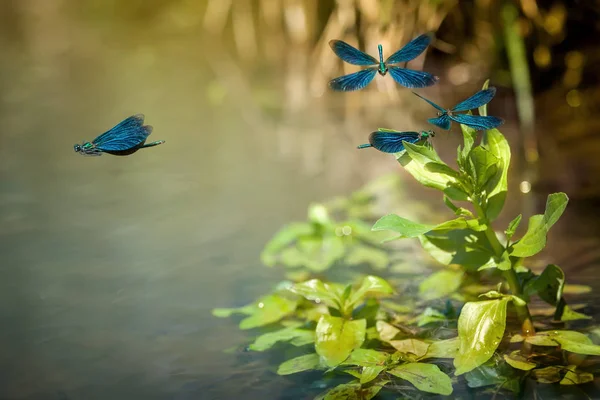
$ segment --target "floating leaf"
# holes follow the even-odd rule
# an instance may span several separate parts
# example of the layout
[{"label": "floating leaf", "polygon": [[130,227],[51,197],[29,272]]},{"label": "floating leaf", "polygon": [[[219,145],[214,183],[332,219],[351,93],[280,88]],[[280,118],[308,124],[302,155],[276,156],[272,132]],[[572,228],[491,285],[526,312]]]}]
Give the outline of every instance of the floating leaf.
[{"label": "floating leaf", "polygon": [[386,367],[382,366],[372,366],[370,367],[363,367],[362,372],[360,379],[360,384],[365,384],[377,378],[380,373],[386,369]]},{"label": "floating leaf", "polygon": [[374,350],[370,349],[366,349],[356,348],[352,352],[348,358],[343,364],[346,365],[354,365],[366,367],[371,366],[380,365],[384,365],[384,364],[388,358],[388,354],[387,353]]},{"label": "floating leaf", "polygon": [[395,349],[402,353],[409,354],[413,354],[419,358],[424,356],[427,352],[430,345],[423,341],[416,339],[412,339],[396,340],[388,341]]},{"label": "floating leaf", "polygon": [[255,304],[256,308],[252,314],[240,322],[239,326],[242,330],[255,328],[273,323],[294,312],[297,306],[297,302],[278,295],[268,295],[258,300]]},{"label": "floating leaf", "polygon": [[508,143],[502,134],[496,129],[484,131],[482,147],[485,148],[498,159],[498,168],[494,177],[489,180],[487,187],[488,197],[486,211],[485,209],[487,219],[491,222],[497,218],[503,208],[508,188],[508,170],[510,163],[511,155]]},{"label": "floating leaf", "polygon": [[360,287],[356,291],[352,293],[349,299],[348,307],[352,306],[363,300],[366,296],[371,295],[389,295],[394,293],[394,291],[390,284],[380,277],[369,275],[363,279]]},{"label": "floating leaf", "polygon": [[519,353],[521,352],[517,350],[512,352],[508,355],[503,356],[506,362],[514,368],[521,370],[527,371],[532,369],[538,366],[534,363],[527,361],[528,360]]},{"label": "floating leaf", "polygon": [[418,389],[422,391],[444,395],[449,395],[453,392],[451,379],[445,374],[434,364],[418,363],[408,363],[395,367],[387,372],[410,382]]},{"label": "floating leaf", "polygon": [[270,332],[257,337],[253,344],[249,344],[249,349],[255,351],[263,351],[269,349],[278,342],[283,341],[290,341],[293,345],[300,346],[306,344],[313,343],[315,339],[314,331],[309,330],[299,329],[296,327],[289,327],[274,332]]},{"label": "floating leaf", "polygon": [[491,358],[503,337],[506,324],[506,311],[508,300],[506,297],[501,299],[477,302],[469,302],[465,304],[460,315],[458,323],[458,329],[460,341],[460,350],[458,355],[453,362],[456,369],[455,375],[460,375],[473,369],[481,365]]},{"label": "floating leaf", "polygon": [[517,217],[510,222],[506,231],[505,230],[505,235],[508,241],[509,240],[510,240],[516,231],[520,223],[522,218],[522,214],[519,214]]},{"label": "floating leaf", "polygon": [[576,385],[591,382],[595,379],[592,373],[584,372],[577,371],[575,365],[571,365],[567,367],[568,371],[560,382],[561,385]]},{"label": "floating leaf", "polygon": [[323,315],[319,321],[316,328],[316,342],[315,347],[317,352],[327,366],[332,367],[336,366],[346,360],[353,350],[360,347],[364,341],[366,330],[366,319],[349,321],[343,318],[327,315]]},{"label": "floating leaf", "polygon": [[548,196],[544,215],[535,215],[530,218],[527,232],[519,241],[514,244],[511,255],[518,257],[529,257],[535,255],[545,247],[547,234],[549,230],[560,217],[566,208],[568,201],[567,195],[563,193],[555,193]]},{"label": "floating leaf", "polygon": [[419,286],[419,293],[420,297],[426,300],[431,300],[443,297],[456,292],[462,283],[464,278],[464,272],[459,270],[447,270],[439,271],[431,275],[422,282]]},{"label": "floating leaf", "polygon": [[432,358],[449,358],[451,359],[456,357],[459,351],[460,341],[458,337],[448,339],[435,341],[431,343],[423,359]]},{"label": "floating leaf", "polygon": [[349,254],[345,257],[345,263],[349,265],[369,264],[373,268],[377,270],[381,270],[386,268],[389,262],[388,253],[382,250],[366,246],[358,245],[353,247]]},{"label": "floating leaf", "polygon": [[288,360],[284,362],[278,367],[277,374],[282,375],[287,375],[295,373],[319,368],[319,356],[313,353],[301,356]]}]

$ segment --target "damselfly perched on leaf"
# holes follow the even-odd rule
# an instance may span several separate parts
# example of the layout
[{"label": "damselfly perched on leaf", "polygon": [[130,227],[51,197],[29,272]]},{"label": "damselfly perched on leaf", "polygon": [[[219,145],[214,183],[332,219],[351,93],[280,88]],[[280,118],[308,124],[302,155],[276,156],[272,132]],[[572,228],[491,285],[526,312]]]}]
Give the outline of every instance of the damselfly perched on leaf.
[{"label": "damselfly perched on leaf", "polygon": [[333,40],[328,43],[337,56],[350,64],[370,67],[360,71],[333,79],[329,83],[330,88],[337,91],[352,91],[361,89],[368,85],[374,78],[377,72],[384,77],[389,72],[393,79],[401,85],[410,88],[420,88],[433,85],[440,78],[426,72],[413,70],[390,65],[409,61],[420,55],[428,47],[434,35],[430,33],[421,35],[414,39],[397,52],[393,54],[384,61],[382,45],[378,45],[379,55],[379,61],[365,53],[340,40]]},{"label": "damselfly perched on leaf", "polygon": [[153,130],[152,126],[143,125],[144,119],[144,114],[137,114],[124,120],[114,127],[97,137],[91,142],[86,142],[74,145],[74,150],[83,155],[88,155],[99,156],[103,153],[115,155],[128,155],[133,153],[142,148],[152,147],[166,142],[162,140],[149,143],[144,143]]},{"label": "damselfly perched on leaf", "polygon": [[502,124],[504,120],[500,118],[491,116],[479,116],[464,114],[456,114],[459,112],[468,111],[482,106],[490,102],[496,93],[496,87],[492,87],[482,90],[465,100],[461,102],[452,109],[445,109],[420,95],[413,92],[416,95],[427,102],[438,110],[437,118],[428,119],[429,122],[445,130],[449,130],[451,125],[451,120],[478,130],[488,130],[496,127]]},{"label": "damselfly perched on leaf", "polygon": [[396,153],[405,150],[404,142],[406,142],[414,144],[420,141],[423,141],[435,136],[435,132],[431,131],[424,131],[418,132],[410,131],[404,132],[380,128],[377,131],[373,132],[369,135],[369,143],[360,145],[356,148],[361,149],[371,147],[386,153]]}]

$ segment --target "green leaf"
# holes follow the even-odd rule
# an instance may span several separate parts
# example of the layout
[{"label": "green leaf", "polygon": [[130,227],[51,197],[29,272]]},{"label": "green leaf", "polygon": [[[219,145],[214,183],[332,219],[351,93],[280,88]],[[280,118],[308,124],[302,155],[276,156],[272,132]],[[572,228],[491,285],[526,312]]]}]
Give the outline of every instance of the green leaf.
[{"label": "green leaf", "polygon": [[388,373],[410,382],[418,389],[422,391],[444,395],[449,395],[453,392],[451,379],[445,374],[434,364],[418,363],[408,363],[396,367],[388,371]]},{"label": "green leaf", "polygon": [[519,394],[520,389],[518,377],[511,377],[511,370],[503,364],[499,364],[491,361],[465,374],[465,378],[469,387],[474,388],[496,385]]},{"label": "green leaf", "polygon": [[327,393],[323,398],[318,397],[315,399],[324,400],[369,400],[376,396],[383,386],[381,385],[373,385],[367,388],[362,388],[360,383],[349,383],[339,385],[327,392]]},{"label": "green leaf", "polygon": [[291,341],[292,344],[297,346],[306,344],[313,343],[315,339],[314,331],[299,329],[296,327],[289,327],[274,332],[270,332],[257,337],[253,343],[249,345],[249,349],[255,351],[263,351],[269,349],[278,342],[283,341]]},{"label": "green leaf", "polygon": [[494,177],[488,183],[487,187],[488,197],[487,206],[485,210],[487,219],[491,222],[497,218],[503,208],[508,188],[508,170],[510,163],[511,155],[508,143],[502,134],[496,129],[492,129],[484,132],[482,146],[491,152],[498,160],[498,168]]},{"label": "green leaf", "polygon": [[591,319],[591,317],[573,310],[567,305],[566,305],[563,311],[563,312],[562,316],[560,320],[564,322],[569,321],[580,320],[584,320]]},{"label": "green leaf", "polygon": [[296,223],[292,223],[284,227],[278,232],[274,236],[265,246],[261,254],[261,259],[264,264],[271,267],[275,265],[278,259],[277,256],[284,248],[296,241],[299,237],[311,235],[313,232],[313,227],[311,224],[303,222],[298,222]]},{"label": "green leaf", "polygon": [[284,362],[278,367],[277,374],[282,375],[287,375],[295,373],[319,368],[319,356],[313,353],[291,359]]},{"label": "green leaf", "polygon": [[397,340],[388,341],[395,349],[402,353],[407,354],[412,354],[419,358],[424,356],[427,352],[430,345],[423,341],[417,339],[409,338],[411,339]]},{"label": "green leaf", "polygon": [[341,305],[340,304],[341,297],[343,290],[339,285],[324,283],[317,279],[311,280],[293,285],[289,290],[311,301],[316,301],[317,303],[321,303],[333,308],[339,309]]},{"label": "green leaf", "polygon": [[506,362],[511,366],[516,369],[528,371],[538,366],[534,363],[527,361],[528,360],[519,353],[521,352],[517,350],[512,352],[508,355],[506,354],[503,356]]},{"label": "green leaf", "polygon": [[511,269],[512,265],[508,251],[504,251],[499,258],[494,256],[490,258],[488,262],[479,268],[478,267],[478,271],[483,271],[481,270],[496,268],[500,270],[506,271]]},{"label": "green leaf", "polygon": [[479,232],[474,232],[468,228],[463,230],[455,230],[447,232],[439,232],[433,231],[419,237],[423,249],[439,262],[445,265],[457,264],[468,270],[476,270],[490,261],[492,254],[483,245],[488,242],[483,233]]},{"label": "green leaf", "polygon": [[552,383],[559,382],[561,379],[560,375],[561,367],[551,366],[550,367],[535,369],[532,372],[533,377],[540,383]]},{"label": "green leaf", "polygon": [[340,259],[345,253],[345,249],[343,239],[335,235],[327,235],[321,238],[304,238],[297,242],[297,247],[300,257],[300,264],[313,271],[319,272],[326,270],[336,261]]},{"label": "green leaf", "polygon": [[442,322],[446,322],[447,320],[446,316],[442,313],[428,306],[424,311],[424,312],[417,316],[417,325],[420,327],[424,326],[430,323]]},{"label": "green leaf", "polygon": [[480,191],[484,188],[490,179],[497,174],[498,168],[497,164],[499,160],[489,151],[483,147],[474,147],[469,154],[469,161],[472,171],[472,175],[475,179],[476,190]]},{"label": "green leaf", "polygon": [[419,293],[420,297],[426,300],[431,300],[443,297],[456,292],[462,283],[464,278],[464,272],[459,270],[447,270],[439,271],[431,275],[419,284]]},{"label": "green leaf", "polygon": [[[483,116],[487,116],[487,103],[478,108],[479,114],[479,115]],[[484,83],[482,90],[484,90],[488,88],[489,86],[489,79],[487,79]]]},{"label": "green leaf", "polygon": [[591,355],[600,355],[600,346],[594,345],[591,339],[582,333],[574,331],[550,331],[546,332],[539,332],[532,336],[525,337],[526,342],[534,345],[543,346],[555,346],[560,345],[563,350],[578,354]]},{"label": "green leaf", "polygon": [[388,342],[394,339],[401,331],[394,326],[384,321],[376,321],[376,328],[379,334],[380,339],[385,342]]},{"label": "green leaf", "polygon": [[353,247],[349,254],[345,257],[345,263],[349,265],[370,264],[375,270],[382,270],[386,268],[389,262],[388,253],[382,250],[366,246],[358,245]]},{"label": "green leaf", "polygon": [[388,354],[384,352],[369,349],[355,348],[352,352],[348,358],[343,364],[346,365],[355,365],[365,367],[384,365],[388,358]]},{"label": "green leaf", "polygon": [[368,367],[364,366],[362,370],[362,373],[360,378],[360,382],[361,384],[365,384],[377,378],[380,373],[387,368],[384,366],[374,366]]},{"label": "green leaf", "polygon": [[540,275],[528,281],[524,287],[524,292],[527,296],[531,296],[537,293],[542,300],[554,306],[557,306],[562,296],[565,280],[565,275],[561,268],[553,264],[549,264]]},{"label": "green leaf", "polygon": [[374,225],[372,230],[375,231],[389,230],[400,234],[393,239],[408,238],[413,238],[432,231],[441,232],[450,231],[459,229],[472,228],[479,223],[475,220],[467,220],[461,217],[453,220],[447,221],[437,225],[422,224],[411,221],[393,214],[389,214],[379,219]]},{"label": "green leaf", "polygon": [[506,313],[508,298],[501,299],[477,302],[469,302],[465,304],[460,315],[458,323],[458,330],[460,341],[460,350],[458,355],[453,362],[456,369],[455,375],[459,375],[472,370],[481,365],[491,358],[503,337],[506,324]]},{"label": "green leaf", "polygon": [[545,247],[547,234],[549,230],[560,217],[566,208],[568,201],[568,197],[563,193],[556,193],[548,196],[544,215],[535,215],[530,218],[527,231],[523,237],[517,242],[513,246],[511,255],[517,257],[529,257],[535,255]]},{"label": "green leaf", "polygon": [[425,186],[443,191],[451,198],[455,200],[467,200],[467,194],[457,189],[458,183],[457,179],[451,174],[428,170],[426,166],[430,163],[434,164],[438,164],[438,170],[440,164],[445,165],[434,150],[430,147],[405,143],[406,151],[398,159],[399,163],[418,181]]},{"label": "green leaf", "polygon": [[346,307],[349,308],[364,300],[367,295],[390,295],[394,293],[394,289],[383,279],[379,277],[369,275],[363,279],[361,285],[355,292],[351,294],[349,301]]},{"label": "green leaf", "polygon": [[245,306],[237,308],[216,308],[212,310],[212,314],[216,317],[222,318],[226,318],[234,314],[241,314],[250,315],[254,313],[256,309],[256,304],[250,304]]},{"label": "green leaf", "polygon": [[460,341],[458,337],[448,339],[435,341],[431,343],[423,359],[432,358],[449,358],[451,359],[456,357],[459,351]]},{"label": "green leaf", "polygon": [[517,217],[510,222],[506,231],[505,230],[505,235],[508,241],[509,240],[510,240],[516,231],[520,223],[522,218],[522,214],[519,214]]},{"label": "green leaf", "polygon": [[334,367],[346,360],[353,350],[360,347],[364,341],[366,330],[366,319],[350,321],[339,317],[335,317],[328,315],[323,315],[319,321],[316,328],[316,342],[315,347],[317,352],[325,364],[330,367]]},{"label": "green leaf", "polygon": [[296,310],[297,302],[278,295],[270,295],[263,297],[256,302],[254,312],[249,316],[240,322],[239,327],[243,330],[250,329],[266,325],[279,321],[284,317],[291,314]]},{"label": "green leaf", "polygon": [[462,150],[459,154],[459,159],[463,165],[466,165],[465,161],[466,161],[468,156],[472,149],[476,138],[477,138],[477,131],[470,127],[461,124],[461,130],[463,134],[464,142],[464,146]]},{"label": "green leaf", "polygon": [[594,380],[593,374],[586,372],[581,372],[577,371],[575,365],[571,365],[567,367],[568,371],[560,382],[561,385],[576,385],[591,382]]}]

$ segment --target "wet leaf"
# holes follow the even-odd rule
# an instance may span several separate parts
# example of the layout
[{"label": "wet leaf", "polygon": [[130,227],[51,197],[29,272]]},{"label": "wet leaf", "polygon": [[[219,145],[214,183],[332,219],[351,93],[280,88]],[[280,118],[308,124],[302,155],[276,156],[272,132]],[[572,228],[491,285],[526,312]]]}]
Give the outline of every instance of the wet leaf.
[{"label": "wet leaf", "polygon": [[282,375],[287,375],[305,371],[319,368],[319,356],[313,353],[301,356],[288,360],[284,362],[278,367],[277,374]]},{"label": "wet leaf", "polygon": [[418,389],[422,391],[444,395],[449,395],[453,392],[451,379],[445,374],[434,364],[418,363],[408,363],[396,367],[388,371],[388,373],[410,382]]},{"label": "wet leaf", "polygon": [[513,245],[512,251],[511,255],[517,257],[529,257],[535,255],[545,247],[547,234],[549,230],[560,217],[566,208],[568,201],[567,195],[563,193],[556,193],[548,196],[544,215],[535,215],[530,218],[527,231],[523,237]]},{"label": "wet leaf", "polygon": [[512,352],[508,355],[506,354],[503,356],[506,362],[511,366],[516,369],[527,371],[536,368],[537,364],[527,361],[528,360],[519,353],[521,352],[517,350]]},{"label": "wet leaf", "polygon": [[492,154],[498,159],[498,167],[494,177],[489,180],[487,187],[488,197],[486,210],[485,210],[487,218],[490,222],[494,221],[498,216],[502,210],[505,200],[508,188],[508,171],[511,155],[508,143],[502,134],[496,129],[484,131],[482,147],[486,148]]},{"label": "wet leaf", "polygon": [[561,385],[576,385],[591,382],[595,379],[592,373],[584,372],[577,371],[575,365],[571,365],[567,367],[568,371],[560,382]]},{"label": "wet leaf", "polygon": [[400,329],[399,329],[392,325],[384,321],[376,321],[376,328],[379,334],[380,340],[387,342],[394,339],[396,335],[400,333]]},{"label": "wet leaf", "polygon": [[559,382],[561,379],[560,375],[561,369],[560,367],[552,366],[533,370],[532,375],[538,382],[543,383],[552,383]]},{"label": "wet leaf", "polygon": [[415,339],[405,339],[403,340],[393,340],[389,342],[395,349],[402,353],[409,354],[413,354],[419,358],[424,356],[427,352],[430,345],[423,341]]},{"label": "wet leaf", "polygon": [[370,295],[390,295],[394,293],[394,289],[383,279],[379,277],[370,275],[363,279],[360,287],[356,291],[352,293],[349,299],[349,303],[348,308],[364,300],[364,298]]},{"label": "wet leaf", "polygon": [[464,272],[459,270],[447,270],[439,271],[431,275],[419,284],[419,293],[420,297],[426,300],[431,300],[443,297],[456,292],[462,283],[464,278]]},{"label": "wet leaf", "polygon": [[593,355],[600,356],[600,346],[593,344],[590,338],[580,332],[572,331],[551,331],[548,335],[561,345],[562,350],[568,351],[576,354]]},{"label": "wet leaf", "polygon": [[270,295],[263,297],[256,302],[254,312],[249,316],[241,321],[239,325],[240,329],[245,330],[267,325],[278,321],[284,317],[291,314],[296,310],[297,302],[278,295]]},{"label": "wet leaf", "polygon": [[338,309],[340,308],[340,301],[343,290],[340,286],[323,282],[317,279],[311,280],[293,285],[289,290],[311,301],[315,301],[318,303],[322,303],[330,307]]},{"label": "wet leaf", "polygon": [[366,330],[366,319],[352,321],[342,318],[325,315],[319,320],[316,329],[316,342],[315,347],[317,352],[327,366],[332,367],[336,366],[346,360],[353,350],[360,347],[364,341]]},{"label": "wet leaf", "polygon": [[491,358],[503,337],[506,324],[506,311],[508,300],[506,297],[501,299],[477,302],[469,302],[465,304],[460,315],[458,323],[458,329],[460,341],[460,350],[458,355],[453,362],[456,369],[455,375],[460,375],[473,369],[481,365]]},{"label": "wet leaf", "polygon": [[313,231],[313,228],[311,224],[303,222],[298,222],[289,224],[276,233],[272,239],[266,244],[261,254],[261,259],[264,264],[268,266],[274,266],[278,259],[278,253],[282,251],[286,247],[296,241],[299,237],[312,235]]},{"label": "wet leaf", "polygon": [[386,268],[389,262],[388,253],[382,250],[366,246],[357,245],[353,247],[349,254],[345,257],[345,264],[352,265],[369,264],[373,268],[377,270],[382,270]]},{"label": "wet leaf", "polygon": [[519,214],[517,217],[510,222],[506,231],[505,230],[505,235],[508,241],[509,240],[510,240],[516,231],[520,223],[522,218],[522,214]]},{"label": "wet leaf", "polygon": [[459,351],[460,341],[458,337],[454,338],[435,341],[431,343],[423,359],[432,358],[449,358],[451,359],[456,357]]},{"label": "wet leaf", "polygon": [[253,344],[249,345],[250,350],[257,351],[263,351],[269,349],[278,342],[283,341],[289,341],[294,345],[299,346],[311,343],[313,343],[315,339],[315,335],[314,331],[302,329],[298,329],[297,327],[289,327],[274,332],[270,332],[257,337]]},{"label": "wet leaf", "polygon": [[360,383],[350,383],[339,385],[327,392],[327,394],[323,397],[318,397],[314,400],[369,400],[376,396],[383,386],[378,385],[374,385],[367,388],[362,388]]}]

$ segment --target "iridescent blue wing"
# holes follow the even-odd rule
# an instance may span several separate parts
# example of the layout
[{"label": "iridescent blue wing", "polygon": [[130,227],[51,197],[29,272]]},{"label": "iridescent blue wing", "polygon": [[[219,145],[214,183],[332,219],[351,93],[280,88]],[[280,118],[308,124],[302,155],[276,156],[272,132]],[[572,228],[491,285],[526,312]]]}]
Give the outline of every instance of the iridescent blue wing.
[{"label": "iridescent blue wing", "polygon": [[382,152],[389,153],[395,153],[405,150],[403,141],[413,143],[420,141],[420,136],[418,132],[401,132],[385,130],[379,130],[370,134],[369,139],[371,146]]},{"label": "iridescent blue wing", "polygon": [[390,66],[388,71],[394,80],[401,85],[408,88],[421,88],[433,85],[437,82],[439,78],[429,73],[423,71],[419,71],[408,69],[398,67]]},{"label": "iridescent blue wing", "polygon": [[445,130],[449,130],[451,125],[450,116],[449,118],[448,114],[443,114],[442,116],[435,118],[428,119],[428,122],[437,126]]},{"label": "iridescent blue wing", "polygon": [[433,37],[433,33],[428,33],[419,36],[407,44],[401,49],[395,53],[390,56],[385,62],[385,64],[390,64],[410,61],[420,55],[427,47],[430,43]]},{"label": "iridescent blue wing", "polygon": [[334,90],[339,91],[352,91],[361,89],[368,85],[374,78],[377,72],[377,68],[368,68],[360,71],[333,79],[329,83],[329,87]]},{"label": "iridescent blue wing", "polygon": [[456,114],[449,117],[458,123],[466,125],[478,130],[487,130],[492,129],[504,123],[503,119],[491,116],[477,116],[465,114]]},{"label": "iridescent blue wing", "polygon": [[427,102],[431,105],[438,110],[442,112],[446,112],[447,111],[438,105],[429,100],[422,96],[414,92],[412,93],[414,94]]},{"label": "iridescent blue wing", "polygon": [[461,102],[452,109],[452,111],[466,111],[474,109],[486,104],[492,100],[496,93],[496,87],[492,87],[480,91],[475,94],[467,99]]},{"label": "iridescent blue wing", "polygon": [[108,131],[99,136],[92,142],[95,146],[97,148],[103,151],[121,151],[130,149],[143,143],[152,132],[152,126],[143,126],[144,117],[142,114],[138,114],[126,119]]},{"label": "iridescent blue wing", "polygon": [[337,56],[346,62],[355,65],[365,66],[374,65],[378,64],[378,61],[373,57],[340,40],[332,40],[328,43],[332,49]]}]

